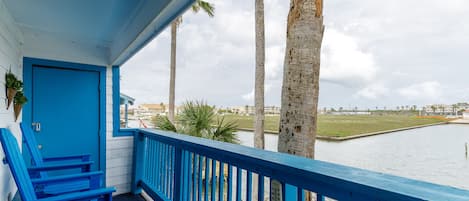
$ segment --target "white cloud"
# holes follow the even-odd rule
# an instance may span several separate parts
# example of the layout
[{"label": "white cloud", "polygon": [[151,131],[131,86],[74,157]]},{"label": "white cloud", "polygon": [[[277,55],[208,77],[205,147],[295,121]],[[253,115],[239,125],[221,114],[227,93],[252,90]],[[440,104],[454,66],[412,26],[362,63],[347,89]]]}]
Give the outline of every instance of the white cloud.
[{"label": "white cloud", "polygon": [[384,96],[390,92],[390,90],[382,84],[372,84],[358,91],[356,94],[357,97],[361,97],[369,99],[376,99],[381,97]]},{"label": "white cloud", "polygon": [[325,80],[342,83],[349,85],[356,85],[362,83],[370,82],[375,79],[378,69],[376,65],[372,54],[364,51],[360,48],[357,39],[340,32],[332,28],[328,28],[325,32],[321,57],[322,66],[321,67],[321,78]]},{"label": "white cloud", "polygon": [[437,100],[441,98],[442,92],[442,87],[440,83],[436,81],[429,81],[416,84],[414,84],[397,90],[398,94],[408,99],[413,100],[417,99],[424,100]]},{"label": "white cloud", "polygon": [[[247,93],[243,95],[242,96],[243,99],[247,101],[252,103],[253,105],[255,93],[254,89],[252,89],[251,92]],[[264,89],[264,94],[268,94],[271,90],[272,89],[272,85],[270,84],[265,84]]]}]

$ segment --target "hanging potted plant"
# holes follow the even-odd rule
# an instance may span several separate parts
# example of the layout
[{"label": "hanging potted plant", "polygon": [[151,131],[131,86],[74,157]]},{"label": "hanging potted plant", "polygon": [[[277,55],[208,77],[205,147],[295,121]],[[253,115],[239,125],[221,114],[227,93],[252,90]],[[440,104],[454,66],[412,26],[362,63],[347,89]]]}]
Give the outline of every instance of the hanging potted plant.
[{"label": "hanging potted plant", "polygon": [[14,99],[14,108],[15,120],[16,122],[18,118],[24,104],[28,101],[26,97],[25,97],[23,92],[22,91],[18,91],[15,96]]},{"label": "hanging potted plant", "polygon": [[18,91],[22,90],[23,86],[23,82],[17,79],[15,75],[12,72],[11,74],[11,69],[10,71],[6,73],[5,78],[6,84],[5,82],[7,93],[7,101],[8,99],[7,105],[7,109],[8,111],[9,107],[13,101],[15,96]]}]

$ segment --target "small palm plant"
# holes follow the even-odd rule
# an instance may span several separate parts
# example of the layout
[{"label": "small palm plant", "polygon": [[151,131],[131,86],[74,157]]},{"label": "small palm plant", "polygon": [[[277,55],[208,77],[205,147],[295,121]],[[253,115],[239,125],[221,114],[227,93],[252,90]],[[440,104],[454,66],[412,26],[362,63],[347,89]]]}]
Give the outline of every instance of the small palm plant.
[{"label": "small palm plant", "polygon": [[202,101],[188,102],[184,103],[181,112],[177,118],[176,124],[173,124],[166,116],[156,118],[155,123],[157,127],[163,130],[176,132],[198,137],[200,137],[214,140],[232,143],[239,143],[235,133],[237,130],[237,124],[234,122],[227,122],[222,118],[217,117],[214,107],[209,105]]}]

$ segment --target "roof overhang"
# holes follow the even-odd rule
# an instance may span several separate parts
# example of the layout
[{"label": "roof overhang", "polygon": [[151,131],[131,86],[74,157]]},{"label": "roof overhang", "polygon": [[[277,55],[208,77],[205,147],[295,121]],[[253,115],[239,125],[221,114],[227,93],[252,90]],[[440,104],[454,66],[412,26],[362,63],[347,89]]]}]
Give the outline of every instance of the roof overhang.
[{"label": "roof overhang", "polygon": [[21,42],[24,56],[30,57],[61,60],[98,65],[120,65],[125,62],[163,30],[169,24],[192,4],[195,0],[97,0],[66,1],[48,0],[37,1],[33,0],[4,0],[6,6],[23,35]]}]

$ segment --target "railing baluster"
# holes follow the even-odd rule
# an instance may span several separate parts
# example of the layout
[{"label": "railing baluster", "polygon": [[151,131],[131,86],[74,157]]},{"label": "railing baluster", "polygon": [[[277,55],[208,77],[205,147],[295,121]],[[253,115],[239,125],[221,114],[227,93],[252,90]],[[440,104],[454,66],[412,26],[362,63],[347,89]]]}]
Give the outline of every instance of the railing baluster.
[{"label": "railing baluster", "polygon": [[220,161],[219,164],[219,191],[218,189],[219,197],[219,201],[223,201],[224,199],[224,163]]},{"label": "railing baluster", "polygon": [[198,177],[198,199],[196,200],[201,201],[202,199],[202,187],[203,189],[202,182],[202,172],[203,162],[203,158],[199,153],[198,158],[198,175],[197,173]]},{"label": "railing baluster", "polygon": [[182,184],[181,180],[182,172],[182,150],[180,147],[176,147],[175,145],[174,150],[174,181],[173,185],[174,189],[173,194],[173,200],[176,201],[181,200],[182,195],[181,197],[182,192],[181,190]]},{"label": "railing baluster", "polygon": [[297,190],[297,200],[300,201],[304,201],[305,199],[305,192],[302,188],[298,187]]},{"label": "railing baluster", "polygon": [[156,170],[158,173],[157,182],[158,190],[159,188],[161,192],[163,189],[163,182],[161,182],[162,177],[163,178],[162,174],[163,164],[164,155],[163,148],[163,143],[159,142],[161,143],[158,143],[158,153],[160,157],[159,156],[158,165],[158,169]]},{"label": "railing baluster", "polygon": [[252,201],[252,173],[251,171],[247,171],[247,185],[246,200],[248,201]]},{"label": "railing baluster", "polygon": [[212,172],[211,181],[211,200],[214,201],[216,200],[216,187],[217,183],[216,176],[216,165],[217,161],[214,159],[212,159],[211,174]]},{"label": "railing baluster", "polygon": [[209,158],[207,157],[205,157],[205,179],[204,177],[205,181],[205,199],[203,200],[208,201],[209,197],[208,198],[209,192],[209,163],[210,165]]},{"label": "railing baluster", "polygon": [[228,175],[227,182],[228,186],[227,193],[227,201],[231,201],[232,199],[232,189],[233,185],[232,187],[233,178],[232,180],[233,173],[231,164],[228,164]]},{"label": "railing baluster", "polygon": [[188,200],[191,200],[193,192],[192,188],[193,180],[193,156],[194,154],[190,152],[189,152],[188,169],[188,196]]},{"label": "railing baluster", "polygon": [[198,169],[197,171],[198,163],[198,154],[194,154],[193,161],[193,191],[192,195],[193,193],[192,200],[195,201],[196,201],[197,195],[197,187],[198,181],[197,177]]},{"label": "railing baluster", "polygon": [[242,170],[239,166],[235,168],[237,168],[237,173],[236,178],[237,176],[236,185],[236,199],[237,201],[241,201],[242,199]]},{"label": "railing baluster", "polygon": [[163,164],[164,164],[163,175],[163,191],[166,196],[169,197],[168,192],[168,178],[169,174],[168,172],[169,166],[168,168],[169,160],[169,145],[165,144],[164,145],[164,152],[165,152]]},{"label": "railing baluster", "polygon": [[325,201],[325,196],[321,194],[317,193],[316,195],[317,199],[317,201]]},{"label": "railing baluster", "polygon": [[139,194],[141,191],[141,187],[139,186],[139,182],[140,182],[143,176],[143,170],[145,170],[145,160],[144,160],[147,155],[146,150],[147,148],[146,143],[147,145],[147,140],[145,136],[144,135],[140,133],[136,133],[134,136],[134,152],[133,169],[133,173],[131,189],[133,194]]},{"label": "railing baluster", "polygon": [[170,149],[171,156],[170,157],[170,167],[169,190],[169,194],[172,201],[174,198],[174,190],[175,172],[175,150],[174,146],[171,146]]},{"label": "railing baluster", "polygon": [[159,169],[160,163],[161,153],[159,149],[159,145],[160,143],[159,141],[155,141],[155,147],[154,147],[156,155],[155,164],[154,175],[155,173],[154,180],[156,189],[160,190],[159,189],[159,181],[158,183],[159,175]]},{"label": "railing baluster", "polygon": [[156,153],[154,149],[154,145],[155,141],[152,139],[151,138],[149,143],[150,149],[151,154],[152,152],[152,157],[150,159],[150,176],[149,181],[152,186],[154,186],[154,169],[155,163]]},{"label": "railing baluster", "polygon": [[258,185],[257,183],[258,187],[258,196],[257,200],[259,201],[263,201],[264,199],[264,176],[260,174],[258,174]]},{"label": "railing baluster", "polygon": [[166,144],[164,147],[165,147],[165,152],[166,152],[165,156],[164,175],[164,191],[166,196],[169,197],[168,180],[170,174],[169,173],[169,166],[170,160],[169,145]]}]

